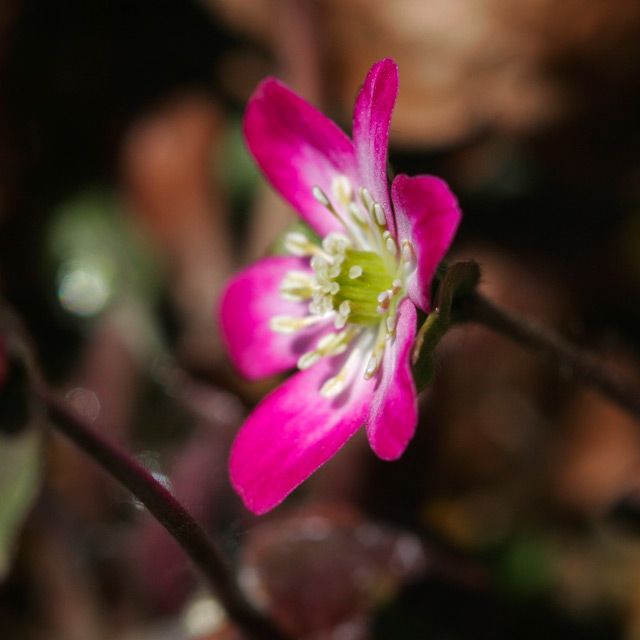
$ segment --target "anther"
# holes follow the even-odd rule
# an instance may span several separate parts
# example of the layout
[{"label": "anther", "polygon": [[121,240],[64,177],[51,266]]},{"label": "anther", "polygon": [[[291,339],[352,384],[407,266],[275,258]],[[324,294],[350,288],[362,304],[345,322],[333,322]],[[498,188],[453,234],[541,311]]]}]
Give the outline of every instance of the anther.
[{"label": "anther", "polygon": [[352,186],[350,181],[345,175],[338,175],[332,181],[332,193],[343,205],[347,205],[352,200]]},{"label": "anther", "polygon": [[382,227],[386,227],[386,221],[385,212],[383,207],[380,203],[376,202],[373,204],[372,211],[374,216],[377,223]]},{"label": "anther", "polygon": [[300,318],[288,316],[273,316],[270,321],[270,329],[275,332],[279,333],[288,334],[293,333],[312,325],[321,320],[322,318],[315,316],[307,316]]},{"label": "anther", "polygon": [[359,224],[363,225],[367,225],[367,219],[361,208],[354,202],[350,202],[348,206],[348,210],[350,214]]},{"label": "anther", "polygon": [[397,246],[394,239],[389,231],[385,231],[382,236],[385,241],[385,245],[390,254],[395,256],[397,253]]},{"label": "anther", "polygon": [[367,211],[371,212],[374,204],[374,200],[369,192],[365,187],[361,187],[360,192],[360,197]]},{"label": "anther", "polygon": [[356,279],[360,277],[363,273],[363,268],[359,265],[355,265],[351,267],[350,267],[348,275],[350,279]]},{"label": "anther", "polygon": [[314,247],[307,236],[299,232],[291,232],[286,234],[284,241],[285,249],[290,253],[296,256],[305,256],[310,255]]},{"label": "anther", "polygon": [[414,248],[412,244],[409,240],[404,240],[402,243],[402,261],[408,264],[411,264],[415,262],[415,252]]},{"label": "anther", "polygon": [[403,282],[399,279],[395,279],[392,283],[392,294],[395,295],[400,292],[403,286]]},{"label": "anther", "polygon": [[337,355],[343,353],[347,348],[349,340],[349,336],[347,331],[339,333],[330,333],[319,340],[317,344],[316,350],[323,355]]},{"label": "anther", "polygon": [[332,207],[330,200],[324,192],[319,186],[315,185],[312,189],[312,193],[314,198],[321,204],[325,207],[331,209]]},{"label": "anther", "polygon": [[376,355],[372,354],[369,359],[364,374],[364,378],[368,380],[377,372],[379,365],[378,359]]},{"label": "anther", "polygon": [[315,364],[320,360],[322,356],[317,350],[313,350],[304,354],[298,359],[297,366],[300,370],[304,370],[309,368]]},{"label": "anther", "polygon": [[339,305],[334,323],[334,326],[338,329],[342,329],[346,324],[349,316],[351,312],[351,306],[349,301],[345,300]]},{"label": "anther", "polygon": [[294,271],[290,271],[285,276],[280,287],[280,292],[283,298],[294,301],[305,300],[312,296],[313,280],[310,275],[304,272]]},{"label": "anther", "polygon": [[388,318],[387,316],[385,323],[388,335],[392,335],[395,334],[396,324],[396,318],[394,317],[389,316]]},{"label": "anther", "polygon": [[378,305],[377,308],[377,312],[380,314],[384,314],[389,308],[391,300],[391,295],[390,291],[384,291],[379,294],[377,298]]},{"label": "anther", "polygon": [[332,398],[340,394],[344,389],[346,385],[343,375],[338,375],[327,380],[323,385],[320,390],[321,395],[327,398]]}]

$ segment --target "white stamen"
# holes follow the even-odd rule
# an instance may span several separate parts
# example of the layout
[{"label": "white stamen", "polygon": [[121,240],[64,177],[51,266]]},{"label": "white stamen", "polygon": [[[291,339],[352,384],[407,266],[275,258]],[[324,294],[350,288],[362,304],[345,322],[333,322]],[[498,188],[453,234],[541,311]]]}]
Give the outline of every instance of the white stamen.
[{"label": "white stamen", "polygon": [[339,256],[344,258],[344,253],[351,244],[351,240],[343,234],[335,232],[331,232],[323,239],[322,244],[324,250],[332,256]]},{"label": "white stamen", "polygon": [[377,313],[382,314],[386,313],[389,308],[391,301],[392,296],[391,291],[387,290],[387,291],[382,292],[378,295],[377,299],[378,303],[377,309]]},{"label": "white stamen", "polygon": [[363,273],[363,268],[359,265],[353,265],[349,270],[349,271],[348,275],[350,279],[356,279],[360,277]]},{"label": "white stamen", "polygon": [[385,231],[382,236],[385,241],[385,245],[390,254],[394,256],[397,254],[397,246],[394,239],[389,231]]},{"label": "white stamen", "polygon": [[404,240],[402,243],[402,261],[408,264],[411,264],[415,262],[415,252],[414,248],[412,244],[409,240]]},{"label": "white stamen", "polygon": [[387,332],[389,335],[393,335],[395,333],[396,325],[396,318],[391,316],[388,316],[385,321]]},{"label": "white stamen", "polygon": [[301,318],[288,316],[273,316],[270,321],[270,329],[275,332],[279,333],[288,334],[293,333],[312,325],[324,319],[318,316],[306,316]]},{"label": "white stamen", "polygon": [[300,370],[304,370],[309,368],[319,361],[322,356],[317,350],[313,350],[302,355],[298,360],[297,365]]},{"label": "white stamen", "polygon": [[345,206],[351,201],[353,192],[350,180],[345,175],[338,175],[332,179],[332,194]]},{"label": "white stamen", "polygon": [[312,189],[312,193],[314,198],[321,204],[325,207],[331,209],[332,207],[330,200],[324,192],[319,186],[315,185]]},{"label": "white stamen", "polygon": [[361,208],[354,202],[350,202],[348,206],[348,210],[352,217],[359,223],[363,225],[367,225],[367,219]]},{"label": "white stamen", "polygon": [[347,316],[350,314],[351,310],[351,306],[349,301],[345,300],[339,305],[338,310],[339,314],[342,315]]},{"label": "white stamen", "polygon": [[286,250],[293,255],[298,256],[304,256],[311,255],[315,246],[310,241],[308,237],[302,233],[298,232],[291,232],[286,234],[284,241],[284,245]]},{"label": "white stamen", "polygon": [[366,367],[364,375],[365,379],[370,379],[375,374],[378,369],[379,365],[378,359],[375,354],[372,354],[369,359]]},{"label": "white stamen", "polygon": [[378,225],[385,227],[386,225],[386,219],[384,209],[380,203],[376,202],[373,205],[373,214]]},{"label": "white stamen", "polygon": [[343,329],[346,326],[347,322],[347,316],[337,315],[334,321],[334,327],[339,330]]},{"label": "white stamen", "polygon": [[326,398],[330,398],[334,397],[338,395],[345,389],[346,383],[344,379],[339,375],[338,375],[327,380],[323,385],[320,390],[321,395]]},{"label": "white stamen", "polygon": [[395,295],[399,292],[400,292],[403,286],[403,282],[399,279],[395,279],[392,284],[392,294]]},{"label": "white stamen", "polygon": [[342,329],[346,324],[349,316],[351,312],[351,306],[349,301],[345,300],[339,306],[337,311],[337,315],[334,322],[334,326],[338,329]]},{"label": "white stamen", "polygon": [[360,197],[367,211],[371,212],[372,208],[374,204],[374,200],[368,190],[364,186],[360,190]]},{"label": "white stamen", "polygon": [[335,295],[340,291],[340,287],[338,283],[334,281],[330,283],[328,293],[332,294],[330,295]]},{"label": "white stamen", "polygon": [[351,380],[356,367],[360,361],[362,356],[361,349],[356,346],[349,355],[345,363],[337,375],[327,380],[320,389],[320,393],[325,397],[330,398],[337,396],[345,389]]},{"label": "white stamen", "polygon": [[319,352],[323,355],[337,355],[344,352],[347,348],[350,336],[347,331],[345,331],[338,333],[332,333],[325,336],[319,340],[316,349]]},{"label": "white stamen", "polygon": [[283,298],[292,301],[299,301],[308,299],[312,296],[313,280],[311,276],[305,272],[295,271],[289,271],[285,276],[280,286],[280,292]]}]

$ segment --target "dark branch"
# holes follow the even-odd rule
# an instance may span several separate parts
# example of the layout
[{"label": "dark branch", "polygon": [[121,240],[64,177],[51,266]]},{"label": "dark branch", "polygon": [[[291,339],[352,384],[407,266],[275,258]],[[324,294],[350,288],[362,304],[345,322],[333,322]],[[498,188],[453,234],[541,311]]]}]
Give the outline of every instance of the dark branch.
[{"label": "dark branch", "polygon": [[165,487],[131,456],[93,430],[64,402],[45,387],[39,394],[43,401],[53,426],[71,440],[112,476],[124,485],[168,531],[200,570],[219,599],[231,620],[249,637],[258,640],[286,640],[286,636],[271,621],[254,608],[241,591],[233,575],[215,544],[193,518]]},{"label": "dark branch", "polygon": [[502,308],[479,293],[475,292],[466,296],[460,301],[463,320],[479,323],[537,353],[564,371],[569,371],[574,378],[596,389],[611,400],[640,419],[640,389],[627,380],[609,370],[592,354],[575,346],[558,334],[531,321]]}]

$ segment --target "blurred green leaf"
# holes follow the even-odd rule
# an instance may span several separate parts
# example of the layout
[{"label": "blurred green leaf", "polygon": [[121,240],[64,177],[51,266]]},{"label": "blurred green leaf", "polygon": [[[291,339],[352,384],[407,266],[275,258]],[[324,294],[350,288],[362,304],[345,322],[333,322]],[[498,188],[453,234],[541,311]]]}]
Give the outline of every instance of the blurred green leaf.
[{"label": "blurred green leaf", "polygon": [[30,429],[13,436],[0,435],[0,579],[4,578],[10,568],[12,556],[20,529],[39,492],[41,471],[40,456],[40,433],[35,429]]},{"label": "blurred green leaf", "polygon": [[54,213],[48,237],[48,251],[56,277],[57,294],[61,305],[65,310],[77,316],[86,317],[97,315],[113,301],[124,296],[130,296],[141,302],[154,300],[159,288],[161,269],[155,254],[150,244],[136,226],[113,193],[103,188],[96,187],[81,192],[61,204]]},{"label": "blurred green leaf", "polygon": [[550,547],[543,539],[530,535],[516,537],[504,548],[498,559],[496,567],[496,579],[498,584],[508,595],[517,597],[532,596],[543,593],[551,587],[554,579],[554,555]]}]

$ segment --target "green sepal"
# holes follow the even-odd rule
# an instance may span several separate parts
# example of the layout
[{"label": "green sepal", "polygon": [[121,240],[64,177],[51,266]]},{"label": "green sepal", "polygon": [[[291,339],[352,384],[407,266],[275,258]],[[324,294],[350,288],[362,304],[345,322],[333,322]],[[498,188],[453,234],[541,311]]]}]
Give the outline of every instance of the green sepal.
[{"label": "green sepal", "polygon": [[436,303],[433,311],[429,314],[417,333],[412,354],[413,374],[416,385],[418,391],[422,391],[431,381],[435,372],[435,349],[437,345],[455,321],[455,311],[454,304],[455,300],[473,291],[480,279],[480,270],[478,264],[473,261],[460,261],[441,271],[435,299]]}]

